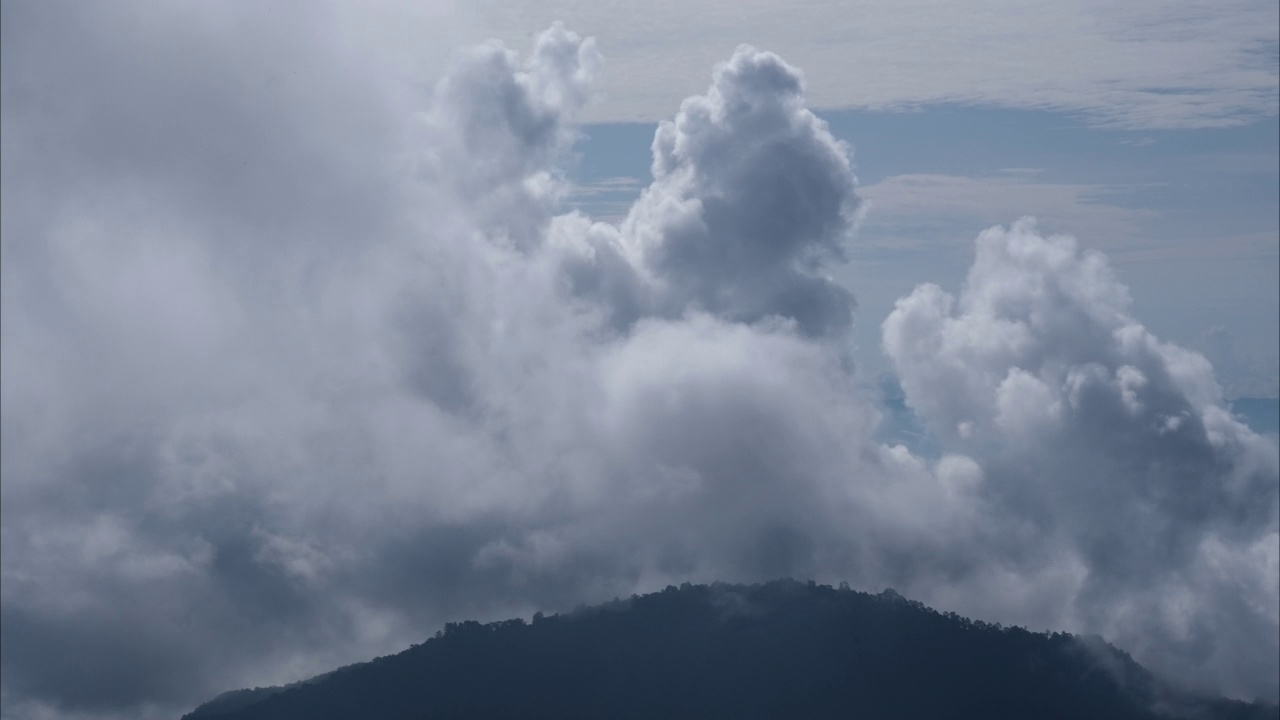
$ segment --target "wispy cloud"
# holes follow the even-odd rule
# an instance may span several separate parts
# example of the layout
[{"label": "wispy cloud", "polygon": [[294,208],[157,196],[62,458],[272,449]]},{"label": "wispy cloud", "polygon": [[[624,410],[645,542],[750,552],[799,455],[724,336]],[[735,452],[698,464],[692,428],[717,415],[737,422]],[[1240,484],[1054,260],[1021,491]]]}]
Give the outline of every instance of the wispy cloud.
[{"label": "wispy cloud", "polygon": [[573,185],[564,195],[564,203],[569,206],[578,208],[589,216],[598,220],[615,223],[620,222],[627,214],[645,183],[640,178],[622,177],[611,177]]},{"label": "wispy cloud", "polygon": [[1145,225],[1160,216],[1155,210],[1113,204],[1107,201],[1123,197],[1137,187],[1046,182],[1036,179],[1042,174],[1036,169],[1009,169],[996,176],[976,177],[935,174],[909,174],[893,176],[861,189],[869,204],[859,246],[918,248],[942,242],[967,242],[977,230],[1027,214],[1035,216],[1045,227],[1073,232],[1094,247],[1114,248],[1149,244],[1150,231]]},{"label": "wispy cloud", "polygon": [[[1101,126],[1144,129],[1228,126],[1276,116],[1280,11],[1275,4],[1245,0],[1208,4],[1192,0],[1107,3],[1068,1],[1030,7],[1012,0],[939,4],[922,0],[890,0],[865,3],[820,2],[782,5],[764,1],[672,0],[620,6],[577,0],[556,3],[553,14],[598,37],[610,49],[610,70],[603,79],[601,100],[587,111],[591,120],[656,120],[700,85],[690,69],[704,67],[743,41],[773,48],[806,69],[812,104],[824,108],[904,108],[942,101],[1081,112]],[[541,2],[512,4],[499,0],[478,4],[479,23],[511,42],[523,41],[530,25],[541,23],[553,8]]]}]

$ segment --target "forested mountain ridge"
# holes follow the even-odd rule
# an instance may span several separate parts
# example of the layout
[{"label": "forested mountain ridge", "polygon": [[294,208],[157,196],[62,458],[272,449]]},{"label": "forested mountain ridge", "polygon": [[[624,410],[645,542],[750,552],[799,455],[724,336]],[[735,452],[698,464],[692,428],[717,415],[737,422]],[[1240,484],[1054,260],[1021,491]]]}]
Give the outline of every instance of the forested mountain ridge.
[{"label": "forested mountain ridge", "polygon": [[1276,706],[1197,697],[1165,685],[1122,652],[1097,639],[1003,627],[935,611],[888,590],[878,595],[785,580],[756,585],[685,585],[554,616],[489,623],[451,623],[435,637],[398,654],[347,667],[286,688],[265,688],[225,694],[185,716],[183,720],[283,720],[451,718],[956,718],[1278,718]]}]

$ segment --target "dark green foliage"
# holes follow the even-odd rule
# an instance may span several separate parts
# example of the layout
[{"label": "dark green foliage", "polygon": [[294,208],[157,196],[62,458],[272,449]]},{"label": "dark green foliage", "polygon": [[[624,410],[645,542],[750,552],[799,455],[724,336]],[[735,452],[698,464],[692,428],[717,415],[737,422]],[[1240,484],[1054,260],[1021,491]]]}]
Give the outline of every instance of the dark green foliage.
[{"label": "dark green foliage", "polygon": [[1277,708],[1186,696],[1167,688],[1123,653],[1100,641],[991,625],[936,612],[891,591],[874,595],[789,580],[751,586],[684,586],[561,615],[488,624],[452,623],[434,638],[401,653],[335,671],[322,678],[269,695],[246,706],[210,712],[208,704],[187,717],[192,720],[276,720],[478,718],[569,719],[688,718],[1092,718],[1277,718]]},{"label": "dark green foliage", "polygon": [[184,716],[184,720],[217,720],[256,703],[272,695],[282,692],[287,688],[278,687],[256,688],[235,690],[220,694],[212,700],[202,705],[194,711]]}]

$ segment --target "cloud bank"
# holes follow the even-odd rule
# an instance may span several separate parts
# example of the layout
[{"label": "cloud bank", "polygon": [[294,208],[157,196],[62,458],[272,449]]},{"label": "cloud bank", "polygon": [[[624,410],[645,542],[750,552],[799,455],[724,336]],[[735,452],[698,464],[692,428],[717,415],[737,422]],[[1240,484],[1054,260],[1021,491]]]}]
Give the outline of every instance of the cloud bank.
[{"label": "cloud bank", "polygon": [[741,46],[654,136],[653,182],[616,225],[561,211],[565,163],[602,59],[592,43],[558,25],[540,35],[526,58],[492,42],[459,54],[443,81],[424,93],[382,79],[376,62],[321,21],[295,45],[278,45],[290,23],[265,11],[184,10],[135,14],[52,4],[4,6],[1,472],[3,715],[11,718],[168,716],[230,687],[285,681],[404,646],[449,620],[561,608],[685,580],[754,580],[790,575],[897,588],[921,600],[994,620],[1103,632],[1158,668],[1235,694],[1276,696],[1277,450],[1231,419],[1204,358],[1158,341],[1125,313],[1125,292],[1102,260],[1024,224],[983,234],[971,278],[957,300],[928,285],[901,301],[883,331],[910,403],[934,429],[946,451],[934,460],[873,440],[880,414],[857,388],[848,355],[854,296],[826,275],[844,256],[860,211],[850,153],[805,106],[803,75],[774,55]]}]

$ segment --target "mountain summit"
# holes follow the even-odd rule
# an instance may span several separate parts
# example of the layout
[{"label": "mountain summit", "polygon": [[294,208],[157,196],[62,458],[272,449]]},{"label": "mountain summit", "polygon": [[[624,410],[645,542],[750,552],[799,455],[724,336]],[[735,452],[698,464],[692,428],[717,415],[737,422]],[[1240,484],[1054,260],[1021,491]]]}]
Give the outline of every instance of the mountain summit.
[{"label": "mountain summit", "polygon": [[489,623],[451,623],[433,638],[400,653],[340,669],[285,688],[261,688],[224,694],[185,716],[184,720],[283,720],[451,718],[735,718],[1125,718],[1277,718],[1275,706],[1196,696],[1165,684],[1102,638],[1031,632],[940,613],[888,589],[877,595],[784,579],[759,585],[685,585],[554,616]]}]

